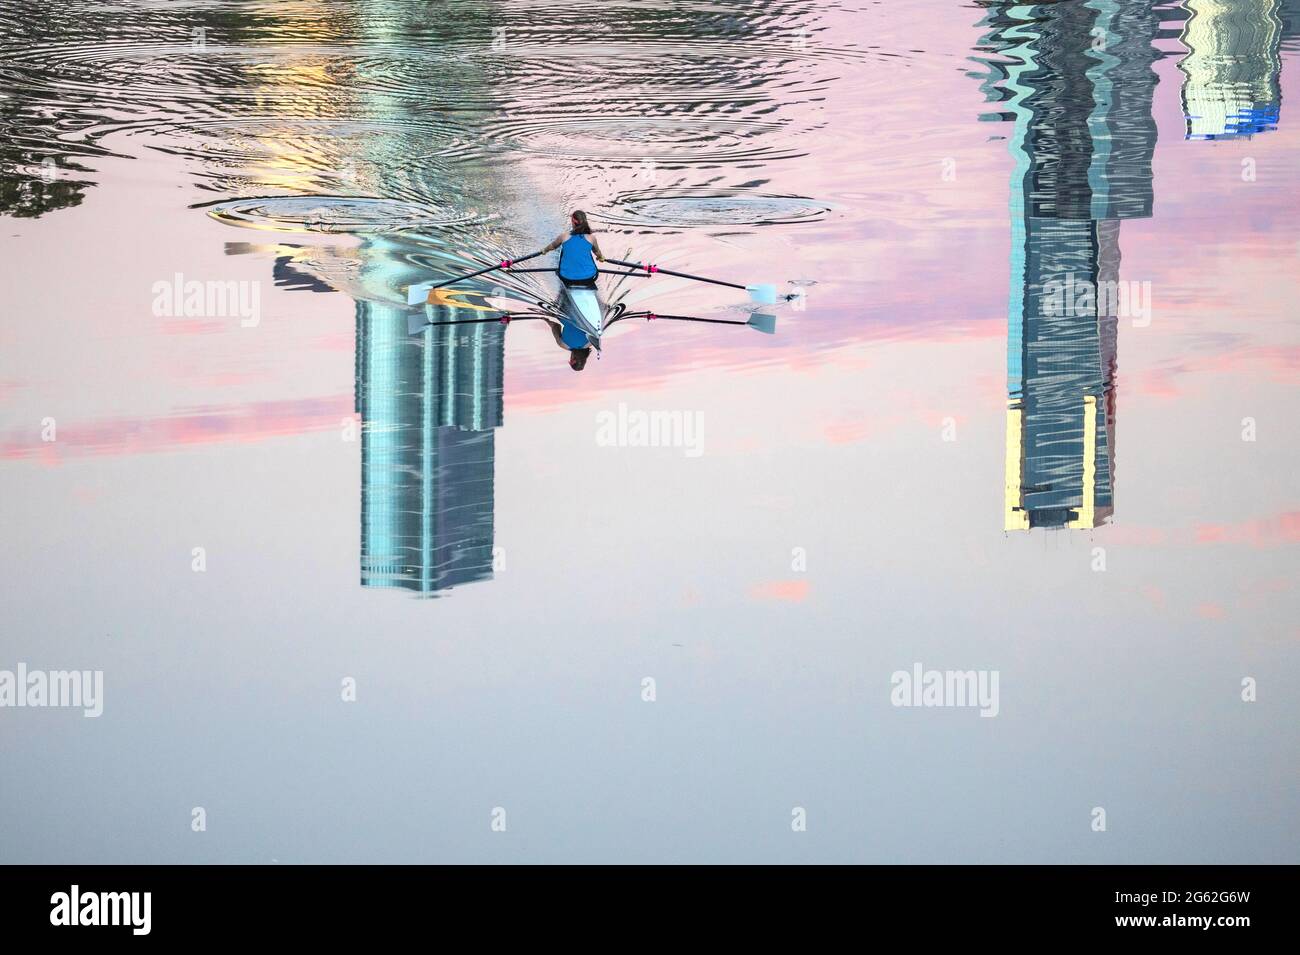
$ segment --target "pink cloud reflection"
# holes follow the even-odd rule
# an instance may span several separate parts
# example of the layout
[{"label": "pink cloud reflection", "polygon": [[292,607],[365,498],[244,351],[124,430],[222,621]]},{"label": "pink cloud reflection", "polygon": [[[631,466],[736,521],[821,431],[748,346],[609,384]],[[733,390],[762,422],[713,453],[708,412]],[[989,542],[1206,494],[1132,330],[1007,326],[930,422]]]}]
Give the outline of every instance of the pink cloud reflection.
[{"label": "pink cloud reflection", "polygon": [[306,399],[248,403],[241,405],[200,408],[176,416],[123,418],[59,426],[56,442],[43,442],[38,428],[22,432],[10,431],[0,442],[0,460],[38,459],[48,464],[57,464],[65,454],[129,454],[164,451],[179,447],[232,442],[249,442],[339,427],[343,418],[353,416],[353,396],[349,394]]}]

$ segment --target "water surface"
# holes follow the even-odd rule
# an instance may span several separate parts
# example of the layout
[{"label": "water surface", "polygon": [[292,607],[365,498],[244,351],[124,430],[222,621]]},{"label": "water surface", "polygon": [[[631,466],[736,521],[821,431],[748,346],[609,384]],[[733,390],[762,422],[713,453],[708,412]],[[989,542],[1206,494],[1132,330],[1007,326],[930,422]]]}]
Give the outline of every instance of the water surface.
[{"label": "water surface", "polygon": [[[560,3],[128,2],[6,5],[0,27],[0,241],[5,262],[0,370],[5,602],[0,666],[103,669],[105,714],[1,709],[0,860],[15,862],[522,861],[1296,862],[1297,444],[1293,425],[1300,339],[1295,326],[1300,8],[1291,0],[997,4],[615,2],[588,13]],[[487,276],[413,309],[404,290],[541,247],[575,207],[588,210],[607,252],[799,295],[774,309],[776,334],[705,323],[625,321],[579,375],[537,321],[449,325],[550,299],[555,282],[540,272]],[[892,707],[889,677],[915,665],[1000,673],[1000,712]],[[661,277],[623,282],[628,307],[744,322],[744,294]],[[700,423],[690,447],[605,446],[600,422],[655,411]],[[236,284],[226,307],[184,308],[187,282]],[[807,809],[808,831],[791,832],[792,808]],[[194,806],[207,809],[208,831],[190,831]]]}]

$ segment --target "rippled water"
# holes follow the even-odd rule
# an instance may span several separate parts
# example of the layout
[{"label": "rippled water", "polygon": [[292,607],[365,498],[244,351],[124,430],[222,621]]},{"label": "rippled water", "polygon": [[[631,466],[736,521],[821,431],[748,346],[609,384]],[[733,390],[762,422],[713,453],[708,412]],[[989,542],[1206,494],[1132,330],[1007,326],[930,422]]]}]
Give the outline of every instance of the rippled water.
[{"label": "rippled water", "polygon": [[[103,668],[105,716],[0,710],[7,787],[0,790],[0,860],[1294,861],[1295,669],[1297,289],[1298,7],[1294,0],[1063,0],[1054,4],[629,2],[589,9],[551,2],[155,2],[19,3],[0,6],[0,196],[6,313],[0,344],[0,462],[8,580],[1,666]],[[409,307],[407,290],[541,248],[575,207],[588,211],[606,255],[778,290],[777,304],[663,274],[601,280],[627,313],[578,375],[537,317],[556,301],[552,275],[515,269],[456,283]],[[925,667],[999,672],[999,715],[891,706],[890,674]],[[655,412],[678,426],[668,447],[641,446],[636,421]],[[222,821],[200,837],[186,826],[196,804]],[[491,807],[509,807],[509,836],[488,830]],[[809,831],[790,833],[793,806],[809,809]]]}]

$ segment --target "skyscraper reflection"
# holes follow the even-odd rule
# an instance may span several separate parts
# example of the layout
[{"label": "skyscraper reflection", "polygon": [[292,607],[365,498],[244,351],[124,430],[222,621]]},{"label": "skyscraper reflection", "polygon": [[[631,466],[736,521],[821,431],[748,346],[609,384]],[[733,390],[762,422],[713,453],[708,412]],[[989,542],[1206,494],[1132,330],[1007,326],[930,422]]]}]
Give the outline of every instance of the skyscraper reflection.
[{"label": "skyscraper reflection", "polygon": [[1091,0],[1085,3],[991,6],[983,23],[990,30],[981,43],[988,71],[982,87],[988,99],[1002,104],[994,118],[1014,123],[1010,144],[1017,163],[1011,184],[1012,241],[1007,363],[1008,392],[1004,527],[1096,527],[1113,513],[1116,428],[1115,380],[1118,312],[1134,303],[1119,277],[1121,220],[1151,216],[1153,202],[1151,161],[1157,134],[1150,107],[1157,78],[1152,68],[1158,17],[1149,4],[1132,0]]},{"label": "skyscraper reflection", "polygon": [[[356,409],[362,419],[360,572],[362,586],[403,588],[427,594],[491,577],[493,564],[495,430],[503,421],[503,368],[505,327],[496,323],[453,325],[426,324],[406,306],[357,301]],[[478,315],[469,303],[464,309],[440,305],[434,317],[439,323]]]},{"label": "skyscraper reflection", "polygon": [[1181,36],[1187,52],[1178,65],[1183,74],[1182,99],[1187,139],[1205,140],[1242,138],[1276,129],[1280,116],[1280,45],[1284,33],[1280,0],[1184,0],[1189,15]]}]

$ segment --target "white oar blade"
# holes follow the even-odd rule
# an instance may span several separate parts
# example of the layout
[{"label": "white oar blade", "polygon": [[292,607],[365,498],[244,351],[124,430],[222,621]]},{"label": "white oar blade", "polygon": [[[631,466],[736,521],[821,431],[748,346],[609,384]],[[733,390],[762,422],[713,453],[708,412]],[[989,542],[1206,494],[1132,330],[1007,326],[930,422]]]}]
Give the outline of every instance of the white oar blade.
[{"label": "white oar blade", "polygon": [[748,321],[748,325],[752,328],[762,333],[770,335],[775,333],[776,320],[776,316],[764,313],[754,313]]},{"label": "white oar blade", "polygon": [[426,283],[424,284],[409,286],[407,290],[407,304],[412,306],[425,303],[432,288],[432,283]]},{"label": "white oar blade", "polygon": [[774,285],[768,284],[761,285],[747,285],[746,289],[749,293],[752,301],[757,304],[762,304],[767,305],[776,303],[776,289]]}]

